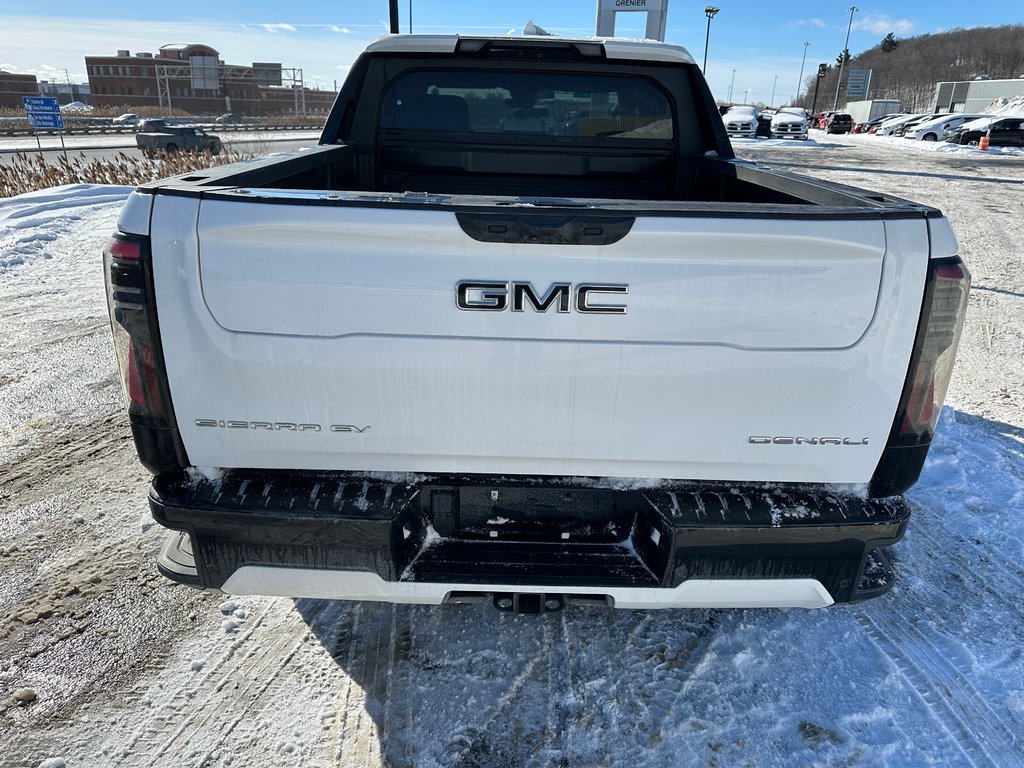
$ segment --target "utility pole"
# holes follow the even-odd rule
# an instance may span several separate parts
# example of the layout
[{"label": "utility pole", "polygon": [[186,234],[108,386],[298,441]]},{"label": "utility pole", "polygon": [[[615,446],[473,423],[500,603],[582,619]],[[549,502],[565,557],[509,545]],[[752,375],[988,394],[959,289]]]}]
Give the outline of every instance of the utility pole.
[{"label": "utility pole", "polygon": [[774,98],[776,90],[778,75],[775,75],[774,77],[772,94],[770,100],[769,107],[774,107]]},{"label": "utility pole", "polygon": [[819,66],[816,81],[815,88],[811,110],[812,115],[816,113],[816,107],[820,85],[822,80],[826,74],[829,66],[825,63],[821,63]]},{"label": "utility pole", "polygon": [[735,79],[736,69],[732,69],[732,76],[729,88],[727,100],[731,105],[732,100],[733,88]]},{"label": "utility pole", "polygon": [[710,33],[710,27],[712,18],[718,13],[720,9],[714,6],[708,5],[705,9],[705,13],[707,17],[707,27],[705,47],[704,60],[702,73],[706,75],[706,68],[708,52],[708,48]]},{"label": "utility pole", "polygon": [[843,50],[840,57],[840,65],[833,106],[833,111],[838,110],[838,102],[840,87],[848,49],[848,45],[850,34],[852,27],[852,21],[854,13],[858,10],[855,6],[851,6],[848,10],[850,15],[847,34]]},{"label": "utility pole", "polygon": [[798,86],[794,100],[794,104],[799,100],[802,89],[802,79],[804,67],[806,61],[807,49],[810,44],[809,42],[804,42],[803,45],[804,46],[803,55],[798,82]]},{"label": "utility pole", "polygon": [[398,7],[398,0],[389,0],[389,11],[390,33],[393,34],[400,34]]}]

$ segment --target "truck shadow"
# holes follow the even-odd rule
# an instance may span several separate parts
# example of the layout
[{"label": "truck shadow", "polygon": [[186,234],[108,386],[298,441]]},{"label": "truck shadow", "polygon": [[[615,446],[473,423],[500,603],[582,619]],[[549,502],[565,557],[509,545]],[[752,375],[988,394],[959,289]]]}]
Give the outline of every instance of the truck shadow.
[{"label": "truck shadow", "polygon": [[[985,643],[1012,642],[1024,619],[1009,620],[1002,606],[1015,604],[1024,574],[1002,549],[1007,537],[1024,538],[1018,506],[1024,495],[1024,428],[946,409],[922,479],[907,497],[916,508],[907,539],[896,547],[901,581],[892,593],[860,606],[821,610],[677,610],[640,612],[571,604],[561,613],[532,616],[503,615],[486,604],[403,606],[304,599],[294,601],[297,612],[346,677],[357,686],[338,704],[342,720],[353,721],[353,708],[372,717],[382,766],[607,766],[743,764],[801,765],[846,763],[897,750],[909,765],[942,759],[943,745],[927,737],[936,716],[919,692],[930,689],[941,700],[943,687],[954,683],[983,690],[1024,673],[1024,660],[986,665]],[[949,625],[973,626],[971,637],[958,637],[937,626],[922,633],[925,648],[947,649],[917,669],[912,650],[902,679],[888,659],[906,647],[910,616],[941,615]],[[963,582],[935,552],[956,552],[991,569],[981,591]],[[339,729],[339,752],[367,736],[345,723]],[[954,661],[961,656],[976,659],[975,682],[968,681]],[[1000,706],[994,729],[1016,717],[993,697],[985,706]],[[992,533],[992,541],[976,536],[979,515]]]}]

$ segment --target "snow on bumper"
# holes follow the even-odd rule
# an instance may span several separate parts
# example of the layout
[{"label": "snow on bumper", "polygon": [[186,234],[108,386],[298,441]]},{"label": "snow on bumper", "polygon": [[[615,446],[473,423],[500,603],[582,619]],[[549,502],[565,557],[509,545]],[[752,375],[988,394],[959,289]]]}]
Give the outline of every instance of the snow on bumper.
[{"label": "snow on bumper", "polygon": [[461,594],[543,593],[609,599],[618,607],[816,607],[866,599],[887,591],[895,580],[882,551],[903,536],[910,512],[902,498],[864,499],[823,490],[690,486],[639,488],[603,487],[585,479],[455,477],[382,480],[339,473],[247,472],[210,480],[183,476],[155,478],[149,501],[156,520],[173,531],[157,565],[176,582],[234,593],[436,604]]}]

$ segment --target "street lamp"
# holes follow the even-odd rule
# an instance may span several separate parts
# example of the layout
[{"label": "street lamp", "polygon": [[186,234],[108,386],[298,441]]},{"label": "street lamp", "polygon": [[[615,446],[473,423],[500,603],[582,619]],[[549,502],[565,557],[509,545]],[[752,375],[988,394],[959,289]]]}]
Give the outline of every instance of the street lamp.
[{"label": "street lamp", "polygon": [[775,75],[774,77],[772,94],[770,100],[769,107],[774,107],[774,97],[776,90],[778,75]]},{"label": "street lamp", "polygon": [[803,42],[804,48],[803,55],[798,82],[798,86],[796,94],[794,98],[794,105],[799,100],[802,89],[802,76],[806,59],[807,49],[810,44],[809,42]]},{"label": "street lamp", "polygon": [[707,17],[707,29],[705,46],[704,61],[702,73],[706,75],[706,69],[711,19],[721,10],[717,7],[709,5],[705,9],[705,13]]},{"label": "street lamp", "polygon": [[732,69],[732,76],[730,84],[728,93],[727,102],[732,103],[732,98],[734,83],[735,79],[736,69]]},{"label": "street lamp", "polygon": [[840,87],[848,49],[848,44],[851,28],[852,30],[852,21],[854,13],[858,10],[854,5],[848,9],[850,16],[846,38],[843,50],[840,56],[840,65],[833,107],[833,111],[837,110]]}]

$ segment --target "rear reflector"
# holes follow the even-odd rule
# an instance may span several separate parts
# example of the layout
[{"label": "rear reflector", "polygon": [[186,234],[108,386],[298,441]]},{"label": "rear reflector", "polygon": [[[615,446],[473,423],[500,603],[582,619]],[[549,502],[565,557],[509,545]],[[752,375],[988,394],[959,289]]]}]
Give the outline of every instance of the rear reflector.
[{"label": "rear reflector", "polygon": [[136,261],[141,258],[141,246],[139,242],[135,240],[124,240],[115,238],[110,241],[106,249],[112,257],[125,260]]}]

